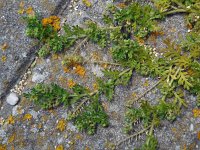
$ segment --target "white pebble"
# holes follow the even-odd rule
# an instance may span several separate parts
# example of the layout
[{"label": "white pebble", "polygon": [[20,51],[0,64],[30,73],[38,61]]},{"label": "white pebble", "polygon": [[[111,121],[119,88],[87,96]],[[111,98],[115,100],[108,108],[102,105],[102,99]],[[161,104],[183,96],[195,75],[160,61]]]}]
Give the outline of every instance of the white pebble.
[{"label": "white pebble", "polygon": [[190,124],[190,131],[194,131],[194,125],[192,124]]},{"label": "white pebble", "polygon": [[16,93],[11,93],[7,96],[6,101],[7,103],[14,106],[15,105],[16,105],[19,100],[19,99]]},{"label": "white pebble", "polygon": [[179,145],[175,147],[175,150],[180,150],[180,146]]}]

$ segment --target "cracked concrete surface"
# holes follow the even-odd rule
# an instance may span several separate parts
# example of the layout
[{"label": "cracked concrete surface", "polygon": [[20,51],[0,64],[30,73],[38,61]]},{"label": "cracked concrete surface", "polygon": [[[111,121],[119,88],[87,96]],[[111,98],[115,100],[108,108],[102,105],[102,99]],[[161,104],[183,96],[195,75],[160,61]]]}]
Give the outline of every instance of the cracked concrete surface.
[{"label": "cracked concrete surface", "polygon": [[[132,98],[133,93],[139,94],[156,82],[149,78],[144,78],[134,73],[131,83],[128,87],[119,86],[115,89],[116,94],[113,102],[108,103],[103,96],[102,100],[109,116],[110,126],[107,128],[98,128],[96,134],[92,136],[86,134],[78,131],[72,122],[65,122],[66,129],[61,132],[56,128],[58,121],[67,117],[67,109],[64,107],[59,107],[53,110],[46,111],[39,108],[29,101],[22,97],[20,103],[14,107],[8,105],[5,101],[1,101],[3,106],[0,109],[0,147],[2,143],[9,150],[13,148],[19,150],[54,150],[56,146],[61,145],[67,150],[99,150],[108,149],[109,142],[115,142],[120,140],[127,136],[123,131],[124,114],[126,101]],[[7,59],[5,62],[0,61],[0,95],[5,96],[23,74],[33,59],[38,48],[35,41],[26,37],[24,33],[25,25],[17,12],[19,8],[19,1],[11,0],[8,1],[0,0],[0,45],[7,42],[9,46],[5,51],[0,50],[0,57],[5,55]],[[193,118],[192,110],[195,106],[195,97],[187,95],[188,105],[188,109],[184,109],[182,114],[175,122],[171,123],[166,121],[162,123],[161,127],[155,130],[155,134],[158,139],[161,150],[178,150],[187,149],[196,150],[200,149],[200,142],[197,137],[197,133],[200,129],[200,118]],[[92,2],[93,6],[90,8],[85,7],[81,2],[73,3],[68,1],[50,0],[34,1],[28,0],[25,4],[33,7],[45,16],[52,14],[58,14],[69,23],[74,25],[81,24],[84,19],[90,19],[101,23],[101,14],[104,10],[106,5],[112,2],[104,0],[100,1],[94,0]],[[38,59],[36,65],[33,69],[33,74],[29,76],[24,92],[30,89],[35,84],[32,80],[35,73],[45,74],[44,81],[46,83],[54,82],[67,89],[67,79],[73,79],[77,82],[91,88],[95,80],[94,70],[98,69],[94,66],[88,64],[84,66],[86,69],[86,77],[83,79],[75,75],[64,72],[61,63],[63,55],[61,54],[44,59]],[[157,39],[156,44],[149,42],[158,49],[164,46],[162,41],[166,36],[178,41],[179,37],[183,37],[187,31],[185,27],[183,15],[174,15],[160,23],[163,28],[166,35]],[[89,43],[84,47],[82,47],[80,53],[84,56],[89,56],[97,53],[101,59],[110,59],[106,51],[100,52],[98,46]],[[145,98],[155,104],[155,99],[159,97],[159,91],[156,89],[146,95]],[[128,145],[120,147],[123,150],[131,150],[143,142],[142,137],[139,141],[132,142]],[[67,9],[71,5],[76,9]],[[150,84],[145,87],[144,85],[146,81]]]}]

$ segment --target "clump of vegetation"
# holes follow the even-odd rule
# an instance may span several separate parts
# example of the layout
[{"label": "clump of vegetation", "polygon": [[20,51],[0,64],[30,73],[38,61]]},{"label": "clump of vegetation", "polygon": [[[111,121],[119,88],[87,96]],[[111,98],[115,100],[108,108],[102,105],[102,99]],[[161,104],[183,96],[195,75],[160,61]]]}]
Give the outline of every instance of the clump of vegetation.
[{"label": "clump of vegetation", "polygon": [[[181,112],[181,107],[187,107],[184,97],[184,91],[188,91],[194,94],[198,97],[198,106],[200,106],[200,68],[199,57],[200,59],[199,36],[200,31],[199,24],[199,7],[198,2],[190,0],[183,1],[181,0],[153,0],[154,4],[157,9],[154,9],[150,6],[142,6],[141,4],[134,2],[129,3],[129,5],[116,5],[109,6],[108,10],[104,17],[105,26],[99,26],[96,22],[90,21],[86,21],[86,27],[64,25],[65,34],[58,36],[58,24],[52,22],[47,19],[43,21],[37,18],[27,18],[28,28],[26,29],[34,31],[28,34],[32,37],[37,38],[45,44],[39,52],[39,56],[45,56],[51,53],[59,52],[60,50],[74,46],[77,40],[81,40],[80,44],[75,48],[73,54],[67,54],[61,64],[67,67],[81,66],[83,63],[89,61],[76,55],[78,50],[85,41],[90,41],[97,44],[101,47],[111,51],[112,57],[114,62],[110,62],[111,66],[117,64],[125,69],[121,71],[114,69],[104,69],[105,79],[97,79],[98,88],[92,92],[75,83],[68,92],[57,85],[46,85],[40,84],[33,88],[31,92],[24,95],[28,98],[32,100],[41,107],[46,109],[56,107],[63,104],[69,107],[75,104],[76,107],[72,110],[69,116],[69,120],[73,120],[78,129],[85,130],[90,134],[94,134],[98,124],[104,127],[108,126],[108,116],[104,111],[99,96],[104,94],[109,101],[113,100],[116,85],[128,85],[134,70],[138,73],[144,76],[149,76],[160,80],[136,99],[130,100],[127,106],[127,111],[125,115],[125,129],[126,133],[132,133],[134,127],[140,124],[143,128],[115,144],[115,148],[139,138],[143,134],[147,133],[146,141],[141,147],[142,150],[154,150],[158,148],[158,143],[153,133],[154,129],[159,126],[162,120],[174,121]],[[176,13],[186,13],[186,21],[191,32],[187,34],[186,39],[177,44],[167,39],[164,41],[166,48],[162,50],[164,55],[159,56],[152,53],[151,49],[144,44],[144,40],[153,33],[159,31],[158,20],[162,19],[167,16]],[[157,104],[153,105],[146,100],[141,100],[143,96],[155,87],[159,88],[162,95]],[[139,107],[135,107],[134,103],[139,103]]]}]

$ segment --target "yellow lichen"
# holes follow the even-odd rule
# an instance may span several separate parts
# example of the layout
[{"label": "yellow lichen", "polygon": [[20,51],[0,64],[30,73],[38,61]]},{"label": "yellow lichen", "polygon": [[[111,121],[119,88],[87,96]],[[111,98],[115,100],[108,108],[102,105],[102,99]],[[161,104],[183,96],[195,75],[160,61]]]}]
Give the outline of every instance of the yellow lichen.
[{"label": "yellow lichen", "polygon": [[18,12],[18,14],[24,14],[25,10],[26,9],[19,9]]},{"label": "yellow lichen", "polygon": [[104,67],[102,68],[106,69],[108,68],[108,64],[106,63],[102,64],[101,67]]},{"label": "yellow lichen", "polygon": [[57,129],[62,132],[63,131],[64,131],[66,126],[66,122],[65,119],[60,119],[57,124],[56,129]]},{"label": "yellow lichen", "polygon": [[19,5],[20,8],[24,8],[25,5],[24,1],[21,1]]},{"label": "yellow lichen", "polygon": [[149,82],[150,81],[146,80],[143,85],[144,86],[146,87],[149,86]]},{"label": "yellow lichen", "polygon": [[94,83],[93,86],[94,90],[97,90],[99,87],[97,83]]},{"label": "yellow lichen", "polygon": [[83,140],[83,136],[82,135],[78,133],[78,134],[75,135],[75,140]]},{"label": "yellow lichen", "polygon": [[196,119],[196,117],[200,117],[200,109],[193,109],[193,115]]},{"label": "yellow lichen", "polygon": [[84,67],[80,66],[82,65],[77,65],[75,69],[75,73],[79,75],[80,76],[84,77],[86,72]]},{"label": "yellow lichen", "polygon": [[59,59],[59,55],[57,54],[52,54],[52,59],[55,60]]},{"label": "yellow lichen", "polygon": [[82,0],[83,4],[88,7],[91,7],[92,5],[92,3],[88,0]]},{"label": "yellow lichen", "polygon": [[12,143],[15,139],[16,135],[15,133],[11,135],[8,140],[8,143]]},{"label": "yellow lichen", "polygon": [[31,120],[32,119],[32,115],[28,113],[29,114],[25,114],[23,118],[23,120]]},{"label": "yellow lichen", "polygon": [[35,14],[35,13],[32,7],[30,5],[26,10],[26,14],[28,14],[30,16],[34,16]]},{"label": "yellow lichen", "polygon": [[4,54],[1,58],[1,60],[2,62],[6,62],[7,58]]},{"label": "yellow lichen", "polygon": [[63,69],[64,72],[67,73],[71,70],[69,68],[64,66]]},{"label": "yellow lichen", "polygon": [[63,145],[59,145],[55,147],[57,148],[54,150],[64,150],[64,149]]},{"label": "yellow lichen", "polygon": [[69,79],[67,83],[68,87],[71,88],[75,86],[77,84],[71,79]]},{"label": "yellow lichen", "polygon": [[14,124],[15,123],[14,118],[12,115],[10,115],[7,120],[8,124]]},{"label": "yellow lichen", "polygon": [[137,97],[137,93],[135,92],[133,92],[132,95],[133,98],[136,98]]},{"label": "yellow lichen", "polygon": [[24,7],[25,3],[22,1],[21,3],[20,1],[19,8],[21,9],[18,10],[18,14],[24,14],[25,10]]}]

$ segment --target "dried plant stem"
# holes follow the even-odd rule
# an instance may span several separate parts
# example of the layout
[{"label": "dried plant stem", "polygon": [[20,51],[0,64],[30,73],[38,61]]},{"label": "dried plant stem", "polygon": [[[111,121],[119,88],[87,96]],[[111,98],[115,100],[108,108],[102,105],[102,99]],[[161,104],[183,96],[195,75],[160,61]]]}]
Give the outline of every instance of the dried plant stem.
[{"label": "dried plant stem", "polygon": [[85,37],[76,47],[73,52],[74,55],[81,47],[88,39],[88,37]]},{"label": "dried plant stem", "polygon": [[156,83],[152,86],[152,87],[147,90],[136,99],[133,99],[131,102],[130,100],[130,105],[132,105],[143,97],[149,92],[155,88],[162,80],[160,80]]},{"label": "dried plant stem", "polygon": [[152,126],[153,125],[149,125],[149,126],[145,128],[142,130],[141,130],[138,132],[130,136],[129,136],[126,138],[120,141],[116,144],[116,147],[118,147],[122,144],[130,140],[131,140],[136,137],[140,135],[149,130]]},{"label": "dried plant stem", "polygon": [[101,61],[92,61],[89,63],[100,64],[104,64],[116,66],[121,66],[121,64],[111,62]]}]

